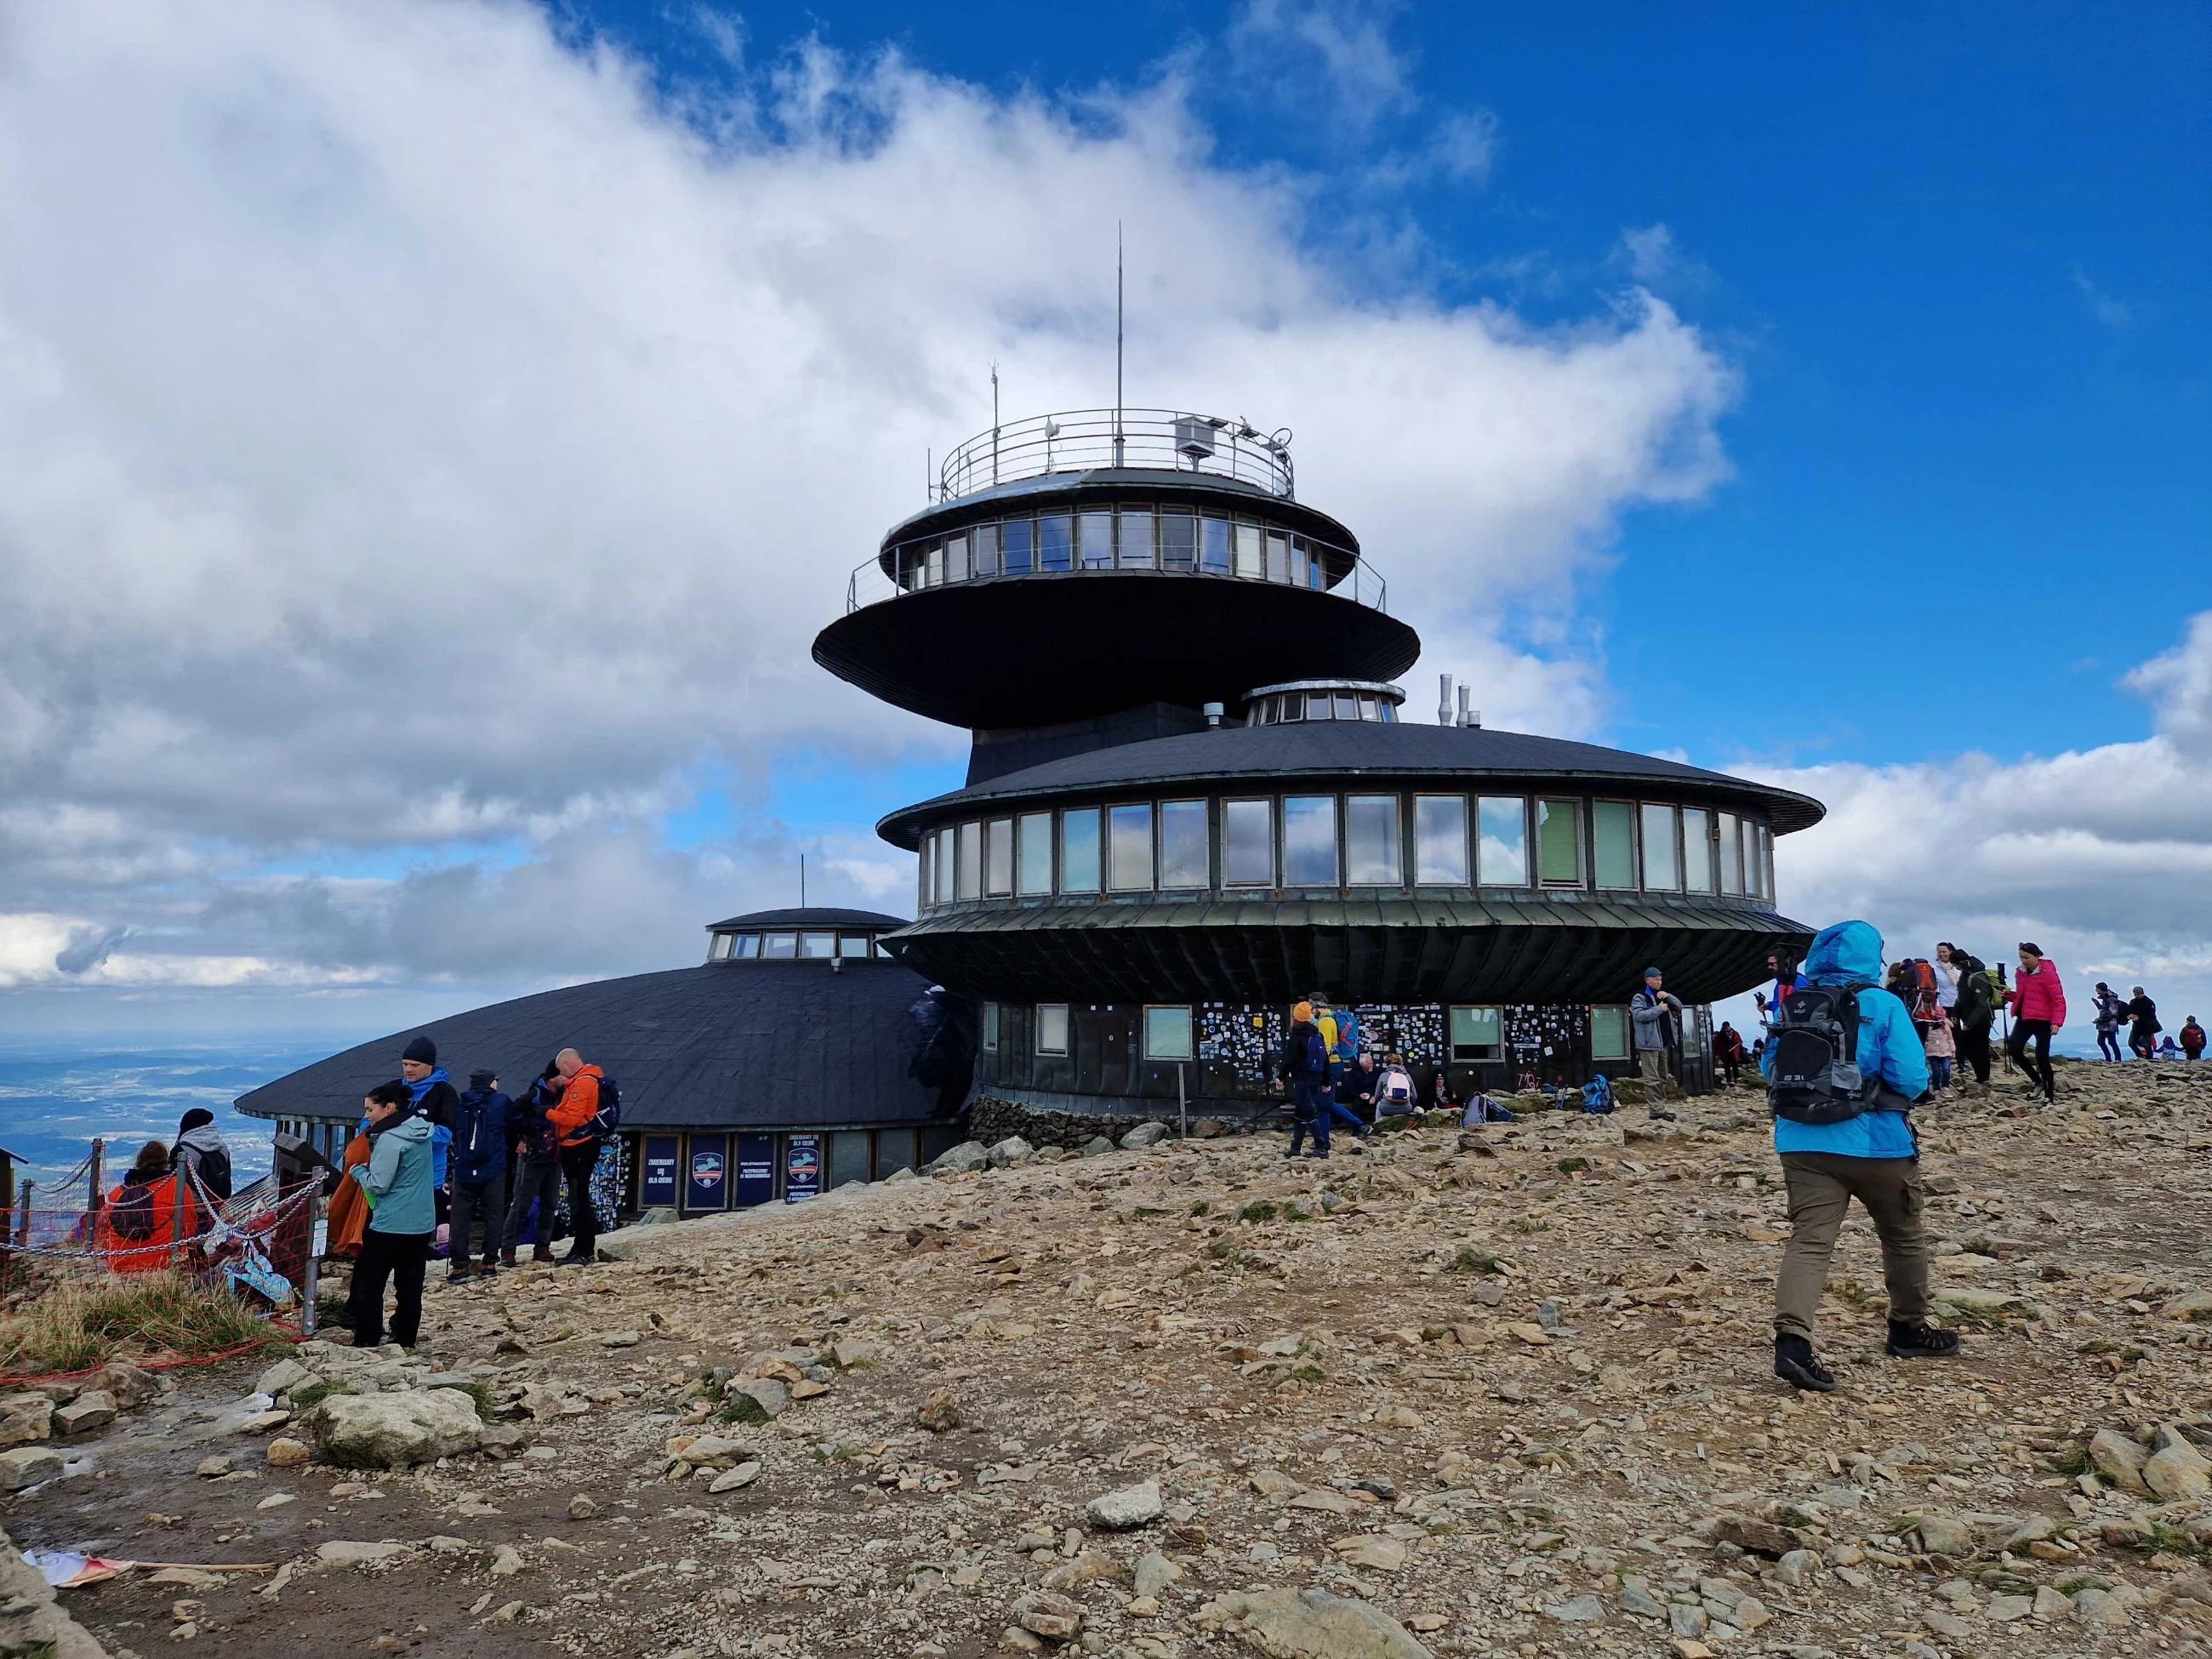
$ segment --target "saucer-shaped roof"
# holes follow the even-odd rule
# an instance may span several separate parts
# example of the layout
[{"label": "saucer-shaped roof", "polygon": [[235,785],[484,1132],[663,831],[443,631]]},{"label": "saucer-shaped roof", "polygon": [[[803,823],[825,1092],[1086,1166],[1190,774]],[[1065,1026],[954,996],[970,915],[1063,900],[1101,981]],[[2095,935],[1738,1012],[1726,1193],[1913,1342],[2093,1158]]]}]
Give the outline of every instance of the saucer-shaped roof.
[{"label": "saucer-shaped roof", "polygon": [[707,931],[716,933],[772,928],[799,930],[845,929],[851,932],[869,929],[886,932],[906,926],[906,919],[889,915],[851,908],[811,907],[780,908],[746,914],[709,924]]}]

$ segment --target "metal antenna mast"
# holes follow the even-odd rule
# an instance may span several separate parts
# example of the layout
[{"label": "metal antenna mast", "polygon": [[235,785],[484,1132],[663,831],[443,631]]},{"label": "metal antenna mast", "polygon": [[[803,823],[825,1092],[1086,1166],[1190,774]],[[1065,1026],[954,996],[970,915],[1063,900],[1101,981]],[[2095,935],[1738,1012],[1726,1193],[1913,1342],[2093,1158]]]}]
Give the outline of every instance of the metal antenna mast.
[{"label": "metal antenna mast", "polygon": [[1122,465],[1124,458],[1124,438],[1122,421],[1123,398],[1123,368],[1124,265],[1121,222],[1117,221],[1116,323],[1116,378],[1115,424],[1115,464],[1117,469]]},{"label": "metal antenna mast", "polygon": [[999,482],[999,449],[1000,431],[1000,382],[994,359],[991,365],[991,381],[993,391],[994,413],[993,438],[993,483],[995,487]]},{"label": "metal antenna mast", "polygon": [[802,852],[799,855],[799,871],[800,908],[806,908],[806,894],[805,855]]}]

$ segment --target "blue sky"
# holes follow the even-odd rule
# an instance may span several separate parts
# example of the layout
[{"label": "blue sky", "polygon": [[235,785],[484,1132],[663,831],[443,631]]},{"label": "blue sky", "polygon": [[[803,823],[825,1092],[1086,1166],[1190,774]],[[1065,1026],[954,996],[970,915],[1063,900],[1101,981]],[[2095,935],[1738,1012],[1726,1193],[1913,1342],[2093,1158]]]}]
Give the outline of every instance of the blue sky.
[{"label": "blue sky", "polygon": [[374,1030],[507,991],[689,959],[704,920],[793,897],[803,851],[819,898],[902,907],[910,867],[872,836],[881,814],[958,782],[964,744],[828,679],[805,650],[881,530],[917,507],[923,459],[988,423],[988,363],[1003,366],[1009,414],[1103,400],[1110,370],[1112,227],[1130,225],[1132,398],[1293,424],[1303,494],[1353,524],[1428,646],[1412,698],[1455,668],[1496,723],[1566,732],[1772,778],[1830,801],[1830,822],[1780,848],[1784,905],[1810,922],[1863,914],[1902,943],[2039,938],[2092,977],[2149,978],[2212,1002],[2212,608],[2204,578],[2212,370],[2202,273],[2212,267],[2212,14],[2202,6],[1449,8],[1244,0],[1214,8],[362,0],[349,6],[150,0],[135,22],[65,0],[26,0],[1,85],[0,362],[0,595],[19,641],[0,671],[0,1029],[190,1030],[195,1022]]}]

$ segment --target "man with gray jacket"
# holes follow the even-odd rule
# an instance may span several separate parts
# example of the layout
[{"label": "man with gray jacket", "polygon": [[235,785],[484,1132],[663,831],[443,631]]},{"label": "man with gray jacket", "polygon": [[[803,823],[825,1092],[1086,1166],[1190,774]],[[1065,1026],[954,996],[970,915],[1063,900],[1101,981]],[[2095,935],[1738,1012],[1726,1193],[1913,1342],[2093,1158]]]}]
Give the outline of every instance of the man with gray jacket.
[{"label": "man with gray jacket", "polygon": [[1649,1101],[1655,1115],[1666,1115],[1669,1050],[1680,1030],[1683,1006],[1674,994],[1663,989],[1662,969],[1656,966],[1646,969],[1642,988],[1631,998],[1630,1011],[1633,1030],[1633,1044]]}]

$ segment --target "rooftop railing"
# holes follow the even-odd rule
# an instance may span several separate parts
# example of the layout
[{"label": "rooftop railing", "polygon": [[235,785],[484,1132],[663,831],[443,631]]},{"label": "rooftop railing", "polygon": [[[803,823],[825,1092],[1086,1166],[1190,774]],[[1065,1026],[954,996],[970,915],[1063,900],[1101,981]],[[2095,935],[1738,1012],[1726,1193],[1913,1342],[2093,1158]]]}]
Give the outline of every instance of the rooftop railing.
[{"label": "rooftop railing", "polygon": [[950,451],[939,471],[938,501],[950,501],[1019,479],[1102,468],[1142,468],[1198,473],[1237,480],[1286,500],[1295,496],[1288,428],[1265,434],[1244,420],[1152,409],[1071,410],[996,425]]}]

